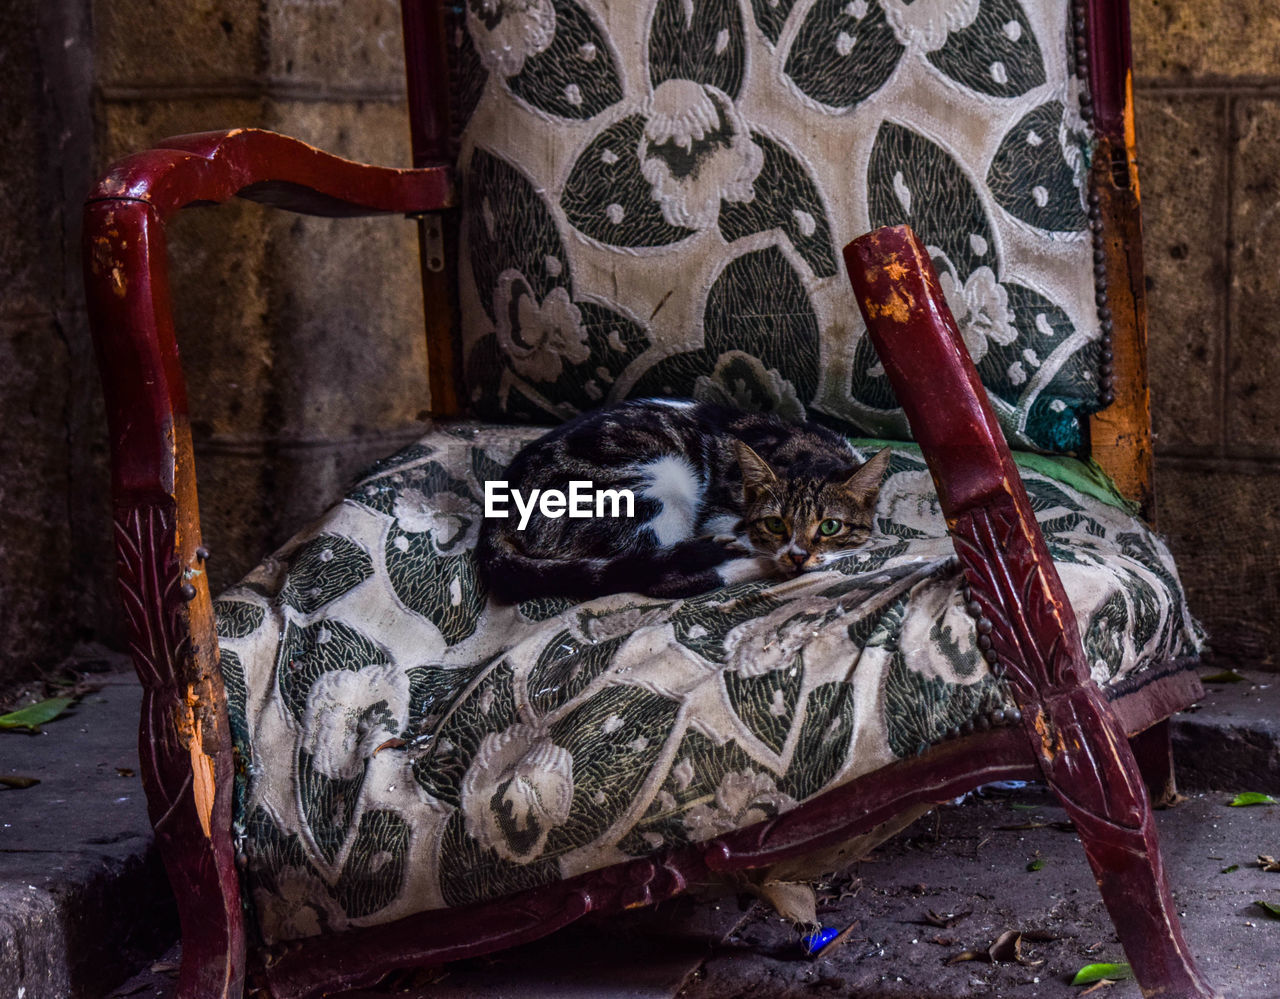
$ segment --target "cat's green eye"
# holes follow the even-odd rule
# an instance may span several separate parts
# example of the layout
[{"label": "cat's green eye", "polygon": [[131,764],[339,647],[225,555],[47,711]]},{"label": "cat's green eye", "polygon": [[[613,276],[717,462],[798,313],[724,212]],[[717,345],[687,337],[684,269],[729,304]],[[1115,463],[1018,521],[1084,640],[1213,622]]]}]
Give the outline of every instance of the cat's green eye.
[{"label": "cat's green eye", "polygon": [[776,535],[783,535],[785,532],[785,525],[782,519],[776,515],[763,518],[762,523],[766,531]]},{"label": "cat's green eye", "polygon": [[834,535],[840,531],[842,525],[839,520],[829,518],[822,521],[819,525],[819,533],[824,536],[829,537]]}]

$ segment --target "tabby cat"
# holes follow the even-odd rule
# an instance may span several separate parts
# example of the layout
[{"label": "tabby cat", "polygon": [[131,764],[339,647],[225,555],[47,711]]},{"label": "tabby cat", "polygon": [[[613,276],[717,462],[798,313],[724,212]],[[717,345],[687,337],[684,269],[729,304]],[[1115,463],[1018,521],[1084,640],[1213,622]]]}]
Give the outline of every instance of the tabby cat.
[{"label": "tabby cat", "polygon": [[485,517],[477,549],[480,570],[492,594],[506,602],[553,595],[587,598],[615,592],[639,592],[658,597],[688,596],[741,580],[791,576],[826,565],[866,541],[872,531],[872,513],[890,453],[886,448],[860,466],[844,438],[814,423],[788,424],[775,417],[683,400],[637,400],[582,414],[521,449],[507,470],[508,488],[529,497],[534,489],[569,492],[572,480],[589,481],[595,489],[632,490],[633,516],[552,517],[535,511],[520,530],[518,515]]}]

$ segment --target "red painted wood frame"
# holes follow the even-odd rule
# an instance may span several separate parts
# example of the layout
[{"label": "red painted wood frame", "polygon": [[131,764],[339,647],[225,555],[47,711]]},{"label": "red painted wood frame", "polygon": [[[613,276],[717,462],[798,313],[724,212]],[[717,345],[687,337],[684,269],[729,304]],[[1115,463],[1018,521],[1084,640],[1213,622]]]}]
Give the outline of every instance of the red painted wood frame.
[{"label": "red painted wood frame", "polygon": [[[423,219],[424,244],[452,203],[443,9],[432,0],[403,0],[414,169],[400,170],[354,164],[269,132],[241,130],[180,137],[120,162],[90,193],[85,214],[85,278],[110,423],[120,585],[144,696],[140,735],[144,780],[157,839],[179,902],[185,948],[178,992],[184,997],[241,995],[247,960],[260,984],[279,996],[303,996],[375,980],[391,968],[456,959],[536,938],[588,912],[644,904],[674,895],[707,872],[772,864],[865,831],[914,803],[944,800],[990,779],[1044,775],[1068,804],[1144,989],[1164,988],[1166,995],[1211,996],[1188,954],[1171,907],[1141,781],[1125,739],[1190,702],[1200,692],[1193,676],[1176,669],[1108,706],[1086,676],[1074,623],[1004,445],[925,259],[907,231],[883,231],[850,246],[847,259],[870,329],[932,469],[965,566],[975,610],[992,624],[991,643],[1016,692],[1025,733],[1012,728],[975,733],[859,779],[779,818],[702,845],[601,871],[490,903],[415,916],[384,926],[248,954],[230,830],[233,759],[202,549],[185,390],[169,306],[163,224],[180,208],[243,196],[296,211],[325,215],[412,214]],[[1109,290],[1117,401],[1093,423],[1095,453],[1131,496],[1150,503],[1150,464],[1139,225],[1132,141],[1126,4],[1077,0],[1074,11],[1090,84],[1098,143],[1091,179],[1098,271]],[[433,412],[444,416],[458,412],[456,338],[445,308],[426,309]],[[450,274],[423,255],[424,290],[429,304],[451,301]],[[910,294],[902,317],[883,310]],[[921,364],[940,365],[927,382],[917,377]]]}]

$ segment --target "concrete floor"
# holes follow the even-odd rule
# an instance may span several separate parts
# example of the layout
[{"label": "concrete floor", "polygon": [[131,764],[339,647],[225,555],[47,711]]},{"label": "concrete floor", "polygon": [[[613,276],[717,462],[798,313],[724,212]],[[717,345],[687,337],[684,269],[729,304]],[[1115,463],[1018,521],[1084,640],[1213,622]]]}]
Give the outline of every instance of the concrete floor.
[{"label": "concrete floor", "polygon": [[[978,995],[1018,997],[1081,995],[1066,983],[1084,963],[1124,959],[1074,833],[1043,787],[989,792],[925,817],[821,891],[819,915],[828,927],[851,930],[844,942],[812,960],[801,953],[796,932],[760,903],[676,901],[650,910],[585,921],[532,945],[422,973],[400,975],[368,996],[402,995],[433,999],[561,999],[767,999],[796,996],[903,997],[934,999]],[[49,725],[42,737],[5,735],[0,743],[0,772],[39,776],[41,785],[0,795],[0,997],[129,996],[144,999],[172,995],[177,954],[163,950],[177,929],[162,890],[135,774],[137,684],[115,676],[67,717]],[[1239,790],[1275,790],[1280,783],[1280,755],[1270,734],[1280,716],[1280,685],[1260,674],[1255,682],[1212,690],[1204,708],[1175,720],[1175,734],[1192,784],[1205,774],[1204,757],[1214,756],[1213,779],[1227,784],[1221,791],[1189,792],[1185,803],[1157,814],[1164,853],[1189,941],[1210,980],[1232,999],[1280,997],[1280,920],[1269,919],[1254,900],[1280,901],[1280,875],[1257,867],[1258,854],[1280,855],[1280,806],[1232,808],[1225,803]],[[1022,931],[1025,963],[946,962],[965,950],[984,951],[1006,930]],[[153,968],[113,991],[122,959],[138,963],[150,940]],[[1139,996],[1131,981],[1092,993],[1111,999]]]},{"label": "concrete floor", "polygon": [[[1065,815],[1042,787],[1012,793],[989,793],[927,816],[820,892],[819,916],[832,929],[855,927],[843,944],[813,959],[803,956],[795,930],[758,902],[741,911],[733,900],[691,908],[681,906],[568,928],[551,938],[510,952],[441,969],[428,980],[407,980],[369,995],[407,994],[425,999],[558,999],[571,996],[605,999],[754,999],[828,995],[873,999],[949,999],[968,996],[1045,997],[1080,995],[1068,982],[1083,964],[1125,960],[1074,833],[1064,829]],[[1255,864],[1258,854],[1280,854],[1280,807],[1230,808],[1225,793],[1200,793],[1157,817],[1185,933],[1211,981],[1231,999],[1260,999],[1280,994],[1280,920],[1268,919],[1253,902],[1260,897],[1280,903],[1280,873],[1265,873]],[[984,951],[1007,930],[1021,931],[1023,964],[974,961],[947,963],[966,950]],[[1141,993],[1134,982],[1121,982],[1095,992],[1109,999],[1136,999]],[[687,965],[689,973],[677,984],[674,973]],[[1044,861],[1039,871],[1027,870],[1032,860]]]}]

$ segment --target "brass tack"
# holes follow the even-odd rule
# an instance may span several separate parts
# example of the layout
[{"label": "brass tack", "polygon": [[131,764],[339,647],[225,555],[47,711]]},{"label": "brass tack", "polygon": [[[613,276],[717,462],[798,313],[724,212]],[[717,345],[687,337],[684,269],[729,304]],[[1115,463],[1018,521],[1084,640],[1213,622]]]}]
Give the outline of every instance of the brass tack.
[{"label": "brass tack", "polygon": [[975,721],[976,729],[984,731],[991,729],[991,722],[989,718],[985,716],[979,716]]},{"label": "brass tack", "polygon": [[1015,724],[1022,720],[1022,715],[1019,708],[1015,706],[1005,709],[1005,716],[1008,721]]},{"label": "brass tack", "polygon": [[1106,304],[1101,304],[1098,312],[1099,318],[1104,322],[1110,321],[1112,314],[1111,309]]},{"label": "brass tack", "polygon": [[995,725],[1002,725],[1005,721],[1005,714],[1003,710],[998,709],[991,711],[989,716],[992,724]]},{"label": "brass tack", "polygon": [[974,730],[973,722],[970,720],[966,720],[960,727],[961,734],[966,735],[972,734]]},{"label": "brass tack", "polygon": [[994,629],[991,620],[981,616],[977,621],[976,627],[978,632],[983,635],[989,634]]},{"label": "brass tack", "polygon": [[952,739],[959,738],[961,734],[961,729],[957,726],[953,726],[947,730],[947,737]]},{"label": "brass tack", "polygon": [[998,655],[994,649],[988,648],[982,651],[983,658],[989,663],[994,664],[998,659]]},{"label": "brass tack", "polygon": [[982,609],[980,604],[975,600],[970,600],[966,605],[966,610],[971,616],[978,617],[981,615]]},{"label": "brass tack", "polygon": [[179,593],[183,600],[189,602],[195,598],[197,592],[195,586],[190,583],[183,583],[180,588]]},{"label": "brass tack", "polygon": [[984,651],[991,648],[992,644],[991,638],[985,634],[978,634],[977,643],[979,648]]},{"label": "brass tack", "polygon": [[211,553],[205,546],[199,546],[195,551],[196,558],[202,561],[206,561],[211,557]]}]

